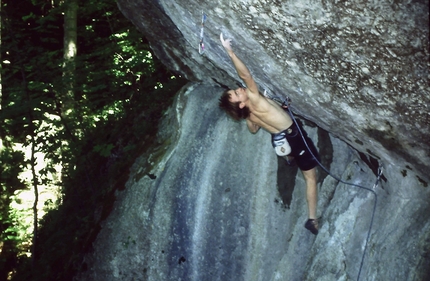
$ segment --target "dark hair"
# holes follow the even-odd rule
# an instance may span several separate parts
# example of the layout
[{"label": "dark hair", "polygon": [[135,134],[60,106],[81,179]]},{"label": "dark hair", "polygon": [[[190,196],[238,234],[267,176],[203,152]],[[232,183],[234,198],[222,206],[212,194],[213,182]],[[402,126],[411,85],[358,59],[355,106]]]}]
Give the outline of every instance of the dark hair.
[{"label": "dark hair", "polygon": [[249,115],[250,113],[249,108],[245,107],[241,108],[239,106],[240,102],[232,102],[229,100],[231,95],[229,92],[232,90],[228,89],[227,88],[222,94],[219,100],[219,107],[226,111],[227,114],[235,120],[240,121],[241,119],[245,119],[250,116]]}]

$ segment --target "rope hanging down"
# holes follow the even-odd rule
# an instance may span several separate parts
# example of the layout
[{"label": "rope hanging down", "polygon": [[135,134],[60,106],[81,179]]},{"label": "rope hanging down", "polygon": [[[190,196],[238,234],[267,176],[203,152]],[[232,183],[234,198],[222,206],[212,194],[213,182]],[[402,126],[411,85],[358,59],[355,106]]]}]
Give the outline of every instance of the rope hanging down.
[{"label": "rope hanging down", "polygon": [[320,162],[313,154],[311,149],[309,147],[296,119],[295,119],[289,105],[291,101],[288,96],[283,100],[277,96],[272,96],[268,94],[266,90],[265,90],[263,95],[266,97],[271,99],[286,107],[293,121],[297,127],[300,134],[307,148],[322,169],[328,174],[335,179],[344,184],[354,186],[368,191],[372,193],[375,197],[373,208],[371,216],[371,219],[365,242],[364,250],[363,251],[361,261],[357,278],[357,281],[359,281],[361,273],[368,244],[370,237],[371,230],[373,225],[376,208],[377,202],[377,193],[373,190],[377,187],[381,177],[383,169],[381,163],[378,169],[378,173],[376,181],[373,187],[373,189],[362,186],[357,184],[346,182],[334,175],[324,166]]}]

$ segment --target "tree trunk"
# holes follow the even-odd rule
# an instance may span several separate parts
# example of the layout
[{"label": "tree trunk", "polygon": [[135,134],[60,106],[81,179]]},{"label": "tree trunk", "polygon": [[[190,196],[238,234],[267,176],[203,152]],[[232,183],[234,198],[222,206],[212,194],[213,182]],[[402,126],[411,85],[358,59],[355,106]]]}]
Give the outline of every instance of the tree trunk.
[{"label": "tree trunk", "polygon": [[63,117],[67,116],[73,108],[74,93],[75,83],[75,76],[77,49],[77,22],[78,0],[66,0],[64,4],[64,55],[63,74],[64,90],[62,98],[62,113]]}]

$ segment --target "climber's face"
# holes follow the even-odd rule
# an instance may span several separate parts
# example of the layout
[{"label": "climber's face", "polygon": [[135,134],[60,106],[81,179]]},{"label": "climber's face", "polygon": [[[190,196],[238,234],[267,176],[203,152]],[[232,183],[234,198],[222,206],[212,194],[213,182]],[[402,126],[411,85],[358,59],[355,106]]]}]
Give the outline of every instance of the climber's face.
[{"label": "climber's face", "polygon": [[238,88],[235,90],[231,90],[230,93],[230,97],[229,101],[234,103],[239,102],[239,107],[242,108],[245,106],[245,102],[249,99],[248,98],[245,88]]}]

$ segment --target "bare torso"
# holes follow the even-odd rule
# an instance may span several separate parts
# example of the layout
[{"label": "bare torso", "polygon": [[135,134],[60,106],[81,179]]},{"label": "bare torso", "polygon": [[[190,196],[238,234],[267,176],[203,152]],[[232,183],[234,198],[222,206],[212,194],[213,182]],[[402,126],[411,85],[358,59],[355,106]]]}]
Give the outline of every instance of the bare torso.
[{"label": "bare torso", "polygon": [[252,106],[252,103],[249,107],[250,111],[250,115],[247,119],[256,125],[264,129],[270,133],[278,133],[290,127],[293,122],[290,116],[286,113],[284,109],[275,102],[269,99],[264,98],[265,102],[261,100],[260,103],[264,103],[264,106]]}]

